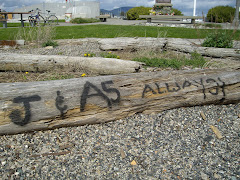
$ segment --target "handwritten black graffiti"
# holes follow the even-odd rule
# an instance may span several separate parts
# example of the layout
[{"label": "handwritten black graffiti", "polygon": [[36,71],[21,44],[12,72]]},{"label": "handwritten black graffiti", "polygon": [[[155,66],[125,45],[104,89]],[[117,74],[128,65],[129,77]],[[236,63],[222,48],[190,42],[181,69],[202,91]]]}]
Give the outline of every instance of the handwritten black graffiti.
[{"label": "handwritten black graffiti", "polygon": [[57,91],[57,97],[55,101],[56,108],[60,111],[62,119],[63,117],[64,119],[64,111],[66,111],[68,107],[67,105],[62,106],[64,102],[64,97],[60,95],[62,93],[59,91]]},{"label": "handwritten black graffiti", "polygon": [[[165,84],[162,88],[167,90],[162,91],[158,83],[153,84],[157,87],[151,86],[148,84],[145,85],[142,95],[142,98],[144,98],[146,93],[150,93],[149,92],[155,95],[158,94],[163,94],[168,92],[171,93],[177,92],[181,90],[182,89],[188,88],[192,86],[199,87],[201,87],[203,95],[203,98],[206,99],[207,97],[207,93],[209,93],[214,96],[219,95],[220,91],[222,92],[223,96],[223,98],[219,101],[224,101],[226,96],[225,89],[225,84],[218,76],[217,80],[213,79],[214,78],[209,78],[205,80],[202,79],[204,78],[200,78],[200,80],[191,80],[193,81],[185,80],[181,85],[183,86],[180,86],[180,83],[175,82],[173,86],[171,83],[171,87],[169,83],[165,83]],[[213,89],[207,91],[205,87],[209,84],[215,84],[214,88],[211,88]]]},{"label": "handwritten black graffiti", "polygon": [[23,103],[25,111],[25,117],[23,118],[21,118],[21,111],[19,110],[14,110],[9,116],[13,123],[18,125],[23,126],[29,123],[31,118],[31,107],[30,102],[40,101],[41,99],[41,97],[37,95],[35,95],[28,97],[24,97],[20,96],[13,99],[13,102],[16,103]]},{"label": "handwritten black graffiti", "polygon": [[[96,86],[89,82],[87,82],[85,83],[81,97],[80,104],[80,110],[82,113],[85,109],[85,108],[87,101],[88,98],[95,97],[97,96],[100,97],[106,101],[109,109],[112,109],[112,105],[114,104],[118,104],[120,101],[120,93],[117,89],[113,88],[108,88],[107,85],[109,85],[113,84],[113,81],[105,81],[107,82],[102,82],[101,84],[103,91],[105,91],[107,93],[116,93],[117,97],[118,98],[114,99],[110,98],[106,95]],[[95,91],[95,93],[89,94],[91,89]]]}]

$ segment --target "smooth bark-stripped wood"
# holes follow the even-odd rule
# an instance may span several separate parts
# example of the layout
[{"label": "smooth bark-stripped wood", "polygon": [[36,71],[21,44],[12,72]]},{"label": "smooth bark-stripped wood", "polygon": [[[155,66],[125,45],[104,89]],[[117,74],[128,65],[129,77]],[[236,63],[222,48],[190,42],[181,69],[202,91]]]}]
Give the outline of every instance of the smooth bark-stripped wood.
[{"label": "smooth bark-stripped wood", "polygon": [[172,38],[116,38],[112,39],[97,39],[97,40],[100,45],[100,49],[107,51],[112,50],[131,50],[143,48],[147,48],[152,50],[161,49],[178,51],[186,53],[189,53],[196,52],[204,56],[208,56],[212,57],[223,58],[231,57],[235,59],[236,60],[240,60],[240,53],[239,46],[239,42],[234,42],[234,46],[237,48],[221,48],[205,47],[201,47],[201,42],[202,44],[203,40],[188,39]]},{"label": "smooth bark-stripped wood", "polygon": [[[198,42],[193,40],[179,39],[175,38],[171,40],[173,41],[168,41],[167,44],[166,48],[170,50],[178,51],[188,53],[196,52],[204,56],[215,57],[220,58],[224,58],[231,57],[235,59],[236,60],[240,60],[240,49],[228,48],[223,48],[205,47],[201,47],[200,41]],[[238,45],[235,41],[235,45],[237,46]]]},{"label": "smooth bark-stripped wood", "polygon": [[101,39],[97,39],[101,50],[109,51],[110,50],[136,50],[142,48],[149,48],[153,50],[158,49],[163,49],[166,43],[167,42],[165,38],[128,38],[122,37],[120,38],[113,38]]},{"label": "smooth bark-stripped wood", "polygon": [[213,103],[216,104],[240,102],[240,71],[208,70],[189,70],[187,71],[168,71],[162,72],[140,73],[106,76],[91,77],[75,79],[39,82],[17,83],[4,83],[0,84],[0,134],[11,134],[37,130],[45,130],[60,127],[99,123],[111,121],[119,119],[138,113],[156,113],[165,110],[179,107],[201,105]]},{"label": "smooth bark-stripped wood", "polygon": [[96,74],[108,75],[112,74],[133,73],[138,71],[142,67],[142,63],[131,61],[117,59],[111,58],[91,57],[73,57],[69,56],[47,55],[21,54],[6,53],[0,53],[0,70],[5,71],[27,71],[38,72],[55,71],[59,70],[62,71],[64,70],[77,72],[82,70],[94,72]]}]

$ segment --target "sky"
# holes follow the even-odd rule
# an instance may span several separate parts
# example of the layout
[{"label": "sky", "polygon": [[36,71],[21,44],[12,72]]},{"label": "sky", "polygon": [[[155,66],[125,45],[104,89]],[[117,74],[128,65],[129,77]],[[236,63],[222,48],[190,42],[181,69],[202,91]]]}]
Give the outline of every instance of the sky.
[{"label": "sky", "polygon": [[[132,7],[139,6],[153,7],[155,0],[95,0],[100,2],[100,8],[102,9],[111,10],[119,7],[134,6]],[[12,11],[16,8],[33,4],[37,4],[45,2],[55,2],[64,3],[67,1],[63,0],[0,0],[0,9],[2,9],[8,11]],[[203,12],[205,16],[206,15],[209,9],[216,6],[222,5],[226,6],[227,5],[234,7],[235,7],[236,3],[236,0],[197,0],[197,6],[196,15],[200,15],[201,16]],[[184,15],[193,15],[193,8],[194,0],[172,0],[173,7],[178,9],[182,11]],[[84,1],[92,1],[90,0],[81,0]],[[80,0],[74,0],[76,1],[82,1]]]}]

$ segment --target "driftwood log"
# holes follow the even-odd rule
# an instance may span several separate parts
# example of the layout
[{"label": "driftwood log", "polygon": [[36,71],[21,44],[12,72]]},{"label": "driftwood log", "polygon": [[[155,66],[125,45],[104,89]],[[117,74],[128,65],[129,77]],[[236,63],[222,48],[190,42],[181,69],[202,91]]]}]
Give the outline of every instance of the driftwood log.
[{"label": "driftwood log", "polygon": [[112,50],[133,50],[143,48],[148,48],[153,50],[158,49],[170,50],[188,53],[196,52],[204,56],[212,57],[217,58],[226,58],[230,57],[234,59],[235,60],[240,60],[240,51],[239,42],[234,42],[234,44],[235,48],[221,48],[205,47],[201,47],[201,42],[202,44],[203,40],[188,39],[172,38],[115,38],[113,39],[96,39],[100,45],[100,49],[107,51]]},{"label": "driftwood log", "polygon": [[[196,52],[204,56],[219,58],[226,58],[231,57],[236,60],[239,60],[240,62],[240,49],[230,48],[223,48],[205,47],[201,47],[201,41],[192,40],[184,39],[173,38],[172,40],[167,42],[167,49],[181,52],[188,53]],[[236,42],[235,45],[237,45]]]},{"label": "driftwood log", "polygon": [[86,57],[73,57],[69,56],[47,55],[42,55],[24,54],[4,53],[0,53],[0,71],[27,71],[35,72],[58,71],[62,71],[64,70],[77,72],[81,71],[88,71],[96,73],[94,74],[107,75],[112,74],[132,73],[136,72],[142,67],[142,63],[131,61],[116,59],[112,58],[90,57],[92,58]]},{"label": "driftwood log", "polygon": [[101,123],[115,120],[138,113],[154,113],[173,108],[208,104],[212,103],[216,104],[240,102],[240,71],[208,70],[189,70],[187,71],[168,71],[162,72],[140,73],[106,76],[90,77],[75,79],[51,81],[39,82],[15,83],[4,83],[0,84],[0,134],[11,134],[37,130],[44,130],[67,126],[72,126],[88,124]]}]

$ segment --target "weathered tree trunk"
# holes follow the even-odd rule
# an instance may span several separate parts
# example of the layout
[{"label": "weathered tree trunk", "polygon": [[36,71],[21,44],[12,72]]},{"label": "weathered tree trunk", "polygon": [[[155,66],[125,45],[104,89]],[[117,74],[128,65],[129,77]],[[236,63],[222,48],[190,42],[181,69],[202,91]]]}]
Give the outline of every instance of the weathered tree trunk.
[{"label": "weathered tree trunk", "polygon": [[[196,51],[198,53],[204,56],[214,57],[219,58],[224,58],[231,57],[236,60],[240,60],[240,53],[239,49],[231,48],[221,48],[205,47],[201,47],[201,42],[202,44],[203,40],[188,39],[172,38],[116,38],[112,39],[97,39],[97,40],[100,45],[100,49],[108,51],[111,50],[131,50],[144,48],[148,48],[152,50],[158,49],[162,49],[178,51],[186,53],[191,53]],[[239,44],[235,41],[235,46],[239,48]]]},{"label": "weathered tree trunk", "polygon": [[153,50],[158,49],[163,49],[167,41],[165,38],[124,38],[120,37],[122,38],[117,38],[101,39],[97,39],[98,42],[101,50],[109,51],[110,50],[135,50],[143,48],[148,48]]},{"label": "weathered tree trunk", "polygon": [[138,113],[151,113],[179,107],[200,105],[213,103],[215,104],[240,102],[240,71],[206,70],[189,70],[187,71],[174,71],[131,74],[107,76],[91,77],[75,79],[51,81],[39,82],[17,83],[4,83],[0,84],[0,134],[10,134],[19,133],[27,131],[52,129],[59,127],[98,123],[101,123],[115,120]]},{"label": "weathered tree trunk", "polygon": [[37,72],[56,71],[61,70],[59,71],[64,71],[64,70],[77,72],[83,70],[94,72],[96,74],[100,74],[104,75],[115,74],[130,73],[137,72],[141,67],[142,63],[131,61],[116,59],[111,58],[89,57],[74,57],[68,56],[46,55],[20,54],[6,53],[2,53],[0,56],[0,70],[5,71],[26,71]]},{"label": "weathered tree trunk", "polygon": [[[235,59],[236,60],[240,60],[240,54],[239,50],[232,48],[223,48],[205,47],[201,47],[201,41],[192,40],[180,39],[174,38],[176,39],[172,39],[172,41],[168,41],[166,48],[170,50],[178,51],[188,53],[196,52],[204,56],[214,57],[219,58],[226,58],[231,57]],[[235,43],[236,45],[238,44],[236,43]]]}]

